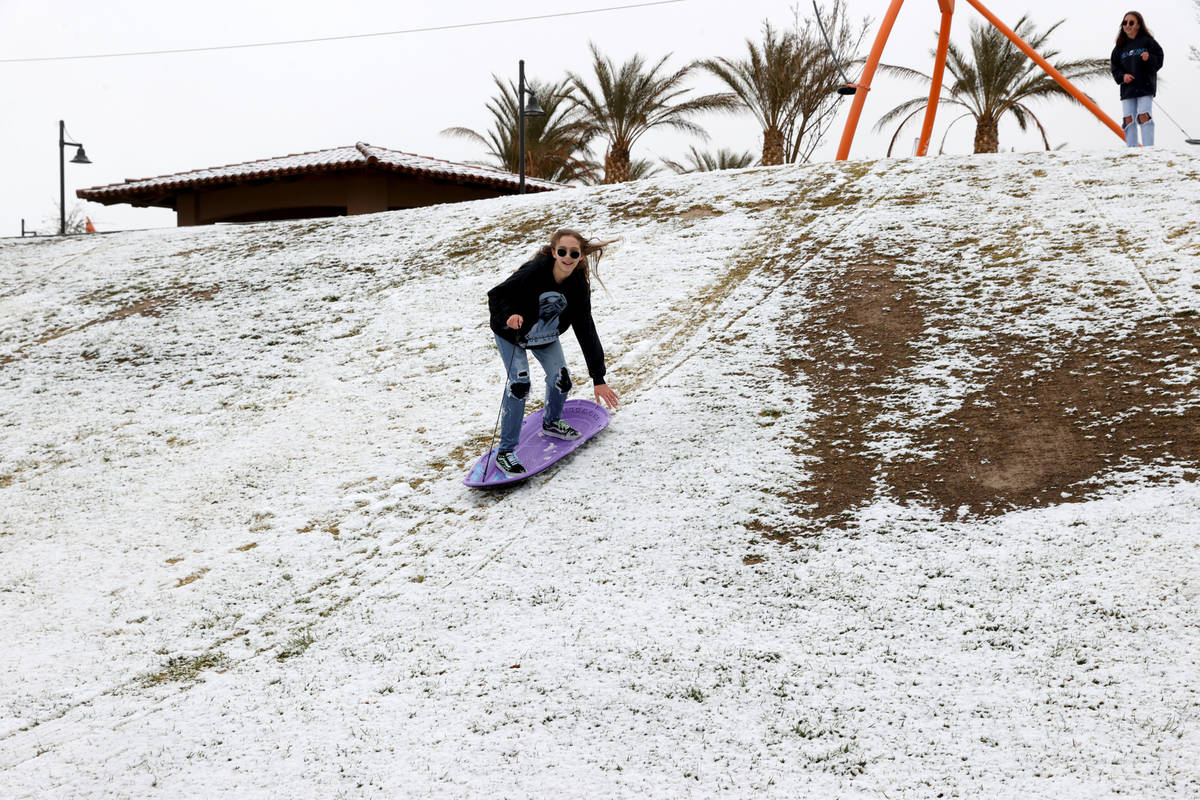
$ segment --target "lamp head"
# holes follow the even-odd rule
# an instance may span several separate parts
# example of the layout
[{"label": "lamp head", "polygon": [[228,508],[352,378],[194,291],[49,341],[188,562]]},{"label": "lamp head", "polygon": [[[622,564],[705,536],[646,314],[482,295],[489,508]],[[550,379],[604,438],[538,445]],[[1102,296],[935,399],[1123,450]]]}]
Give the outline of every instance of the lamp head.
[{"label": "lamp head", "polygon": [[527,90],[527,100],[525,104],[524,113],[525,116],[539,116],[545,114],[536,97],[531,91]]},{"label": "lamp head", "polygon": [[82,145],[79,145],[75,156],[70,163],[85,164],[93,163],[87,157]]}]

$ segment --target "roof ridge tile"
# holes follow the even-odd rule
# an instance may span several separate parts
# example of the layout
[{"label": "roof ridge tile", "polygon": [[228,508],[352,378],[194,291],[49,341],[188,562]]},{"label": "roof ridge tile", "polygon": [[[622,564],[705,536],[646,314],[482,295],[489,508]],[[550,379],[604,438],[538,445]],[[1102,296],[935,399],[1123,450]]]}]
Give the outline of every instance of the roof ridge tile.
[{"label": "roof ridge tile", "polygon": [[[190,186],[228,184],[265,177],[319,173],[325,171],[369,166],[397,173],[423,175],[436,178],[485,184],[515,186],[519,181],[516,174],[489,166],[468,164],[381,147],[360,141],[353,144],[165,174],[146,178],[126,178],[125,182],[81,189],[77,193],[81,198],[108,197],[118,194],[134,194],[158,192]],[[540,191],[568,187],[566,184],[534,178],[526,178],[527,187]]]}]

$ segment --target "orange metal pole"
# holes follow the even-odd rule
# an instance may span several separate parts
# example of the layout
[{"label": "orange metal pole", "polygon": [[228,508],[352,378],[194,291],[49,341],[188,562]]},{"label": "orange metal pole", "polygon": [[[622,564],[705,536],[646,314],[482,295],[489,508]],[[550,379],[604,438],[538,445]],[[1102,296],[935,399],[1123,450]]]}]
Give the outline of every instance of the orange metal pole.
[{"label": "orange metal pole", "polygon": [[1106,114],[1089,98],[1075,87],[1050,64],[977,0],[965,0],[978,10],[986,19],[1032,59],[1058,83],[1080,102],[1124,141],[1124,131],[1113,119]]},{"label": "orange metal pole", "polygon": [[849,152],[870,85],[887,41],[904,0],[893,0],[883,20],[872,49],[859,82],[855,85],[857,90],[837,153],[837,160],[847,160]]},{"label": "orange metal pole", "polygon": [[943,8],[937,53],[930,93],[922,130],[918,145],[917,155],[924,157],[927,153],[933,129],[942,86],[949,42],[953,8],[953,0],[947,4],[943,2]]}]

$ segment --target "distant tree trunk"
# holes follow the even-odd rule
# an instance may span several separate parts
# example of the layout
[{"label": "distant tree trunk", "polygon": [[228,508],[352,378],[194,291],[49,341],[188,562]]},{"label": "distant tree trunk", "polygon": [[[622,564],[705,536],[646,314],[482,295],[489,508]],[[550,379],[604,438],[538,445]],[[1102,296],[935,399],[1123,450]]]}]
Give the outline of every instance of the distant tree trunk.
[{"label": "distant tree trunk", "polygon": [[533,157],[532,152],[527,149],[524,155],[525,165],[525,173],[527,178],[539,178],[537,163]]},{"label": "distant tree trunk", "polygon": [[630,180],[631,170],[630,148],[612,144],[605,158],[605,173],[604,184],[622,183]]},{"label": "distant tree trunk", "polygon": [[998,138],[998,121],[991,117],[981,117],[977,122],[974,144],[974,153],[994,153],[998,152],[999,143]]},{"label": "distant tree trunk", "polygon": [[785,159],[784,142],[784,133],[775,127],[764,131],[764,141],[762,159],[762,166],[771,166],[783,164]]}]

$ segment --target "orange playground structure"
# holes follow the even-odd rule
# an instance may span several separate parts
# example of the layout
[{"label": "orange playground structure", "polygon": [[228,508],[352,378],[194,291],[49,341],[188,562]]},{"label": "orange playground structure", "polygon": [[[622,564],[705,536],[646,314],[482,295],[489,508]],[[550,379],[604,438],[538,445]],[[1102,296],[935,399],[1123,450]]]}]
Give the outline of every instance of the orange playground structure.
[{"label": "orange playground structure", "polygon": [[[837,161],[847,159],[861,113],[883,50],[904,0],[893,0],[884,17],[859,82],[845,87],[843,94],[854,94],[854,99],[838,150]],[[1039,54],[977,0],[964,0],[978,11],[996,28],[1039,65],[1044,71],[1120,137],[1125,138],[1122,128]],[[916,155],[923,156],[927,154],[942,86],[955,0],[937,0],[941,13],[941,23],[938,46],[929,99]]]}]

